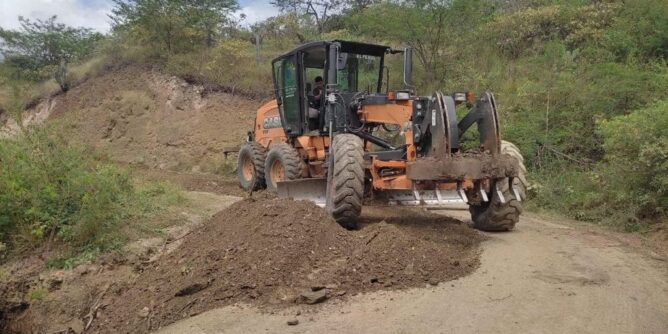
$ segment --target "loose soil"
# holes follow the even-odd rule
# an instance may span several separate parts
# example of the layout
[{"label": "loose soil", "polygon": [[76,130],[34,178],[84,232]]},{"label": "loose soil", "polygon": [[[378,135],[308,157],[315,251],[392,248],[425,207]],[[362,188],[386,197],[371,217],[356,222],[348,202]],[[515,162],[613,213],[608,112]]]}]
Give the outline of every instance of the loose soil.
[{"label": "loose soil", "polygon": [[309,202],[266,198],[258,199],[248,198],[217,214],[206,224],[186,237],[178,249],[143,268],[135,283],[114,293],[95,320],[90,332],[113,333],[137,333],[146,332],[216,307],[239,303],[248,303],[269,311],[299,303],[312,303],[334,298],[339,299],[362,292],[420,287],[461,277],[473,271],[478,265],[478,246],[483,237],[460,221],[422,211],[406,211],[394,216],[386,216],[380,211],[367,213],[366,223],[360,231],[347,231],[335,223],[324,210]]}]

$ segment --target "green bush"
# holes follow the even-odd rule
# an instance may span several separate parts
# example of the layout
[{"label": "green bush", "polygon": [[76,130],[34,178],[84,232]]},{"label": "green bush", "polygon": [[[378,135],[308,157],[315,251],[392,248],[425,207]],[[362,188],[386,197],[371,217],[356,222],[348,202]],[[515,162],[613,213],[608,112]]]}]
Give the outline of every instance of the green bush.
[{"label": "green bush", "polygon": [[650,107],[638,110],[627,115],[615,117],[607,121],[601,121],[597,124],[598,134],[602,139],[604,153],[602,161],[588,168],[576,169],[554,161],[549,169],[538,171],[533,177],[533,201],[531,205],[563,212],[576,219],[587,221],[600,222],[627,230],[637,230],[650,223],[659,221],[668,217],[668,134],[665,130],[668,126],[668,99]]},{"label": "green bush", "polygon": [[47,241],[61,241],[76,249],[90,247],[105,249],[116,245],[123,239],[117,232],[151,209],[153,200],[159,194],[139,191],[127,171],[97,159],[90,150],[69,143],[52,130],[40,128],[27,130],[12,139],[0,139],[0,240],[13,248],[25,248],[36,247]]},{"label": "green bush", "polygon": [[530,206],[558,211],[564,213],[571,218],[583,221],[598,222],[615,214],[611,209],[615,206],[608,206],[603,199],[600,185],[595,182],[598,175],[592,172],[570,168],[553,168],[538,172],[531,175],[529,194],[531,198]]},{"label": "green bush", "polygon": [[616,117],[608,121],[602,121],[599,125],[600,132],[603,138],[604,160],[600,170],[606,189],[606,196],[619,206],[632,208],[633,218],[650,220],[668,216],[668,130],[668,100],[664,100],[655,106],[635,111],[628,115]]},{"label": "green bush", "polygon": [[172,55],[168,59],[166,65],[166,71],[171,74],[203,83],[217,85],[232,93],[244,93],[248,95],[262,97],[270,96],[272,92],[271,65],[271,59],[279,53],[263,50],[260,65],[256,61],[255,47],[250,42],[234,39],[229,39],[221,42],[215,47],[194,52]]},{"label": "green bush", "polygon": [[621,6],[617,3],[597,3],[592,5],[580,6],[574,6],[566,4],[560,4],[548,6],[530,7],[508,15],[499,16],[496,20],[486,27],[486,33],[495,37],[498,46],[507,54],[512,57],[517,57],[522,54],[534,50],[541,51],[544,43],[553,40],[561,39],[572,49],[600,40],[606,32],[606,28],[612,24],[613,18]]},{"label": "green bush", "polygon": [[636,59],[646,59],[659,58],[668,59],[668,2],[661,0],[630,0],[624,2],[623,8],[613,22],[612,26],[603,34],[601,44],[606,49],[618,60],[625,61]]}]

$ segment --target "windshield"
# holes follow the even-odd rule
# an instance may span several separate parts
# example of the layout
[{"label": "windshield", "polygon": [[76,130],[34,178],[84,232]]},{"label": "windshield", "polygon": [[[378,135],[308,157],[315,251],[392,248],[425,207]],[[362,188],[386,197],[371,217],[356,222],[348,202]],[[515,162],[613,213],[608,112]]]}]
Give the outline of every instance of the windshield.
[{"label": "windshield", "polygon": [[337,67],[338,71],[337,75],[339,87],[342,92],[365,92],[369,93],[374,92],[379,92],[379,81],[381,77],[381,69],[382,57],[376,56],[341,52],[339,56]]}]

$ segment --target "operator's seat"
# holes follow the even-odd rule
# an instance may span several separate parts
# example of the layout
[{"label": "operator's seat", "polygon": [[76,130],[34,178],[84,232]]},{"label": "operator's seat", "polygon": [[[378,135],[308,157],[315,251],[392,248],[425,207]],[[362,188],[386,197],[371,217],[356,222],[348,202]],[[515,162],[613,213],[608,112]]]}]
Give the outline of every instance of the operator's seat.
[{"label": "operator's seat", "polygon": [[319,119],[320,111],[317,109],[310,107],[309,107],[307,112],[308,120],[308,126],[309,130],[318,130],[319,128]]}]

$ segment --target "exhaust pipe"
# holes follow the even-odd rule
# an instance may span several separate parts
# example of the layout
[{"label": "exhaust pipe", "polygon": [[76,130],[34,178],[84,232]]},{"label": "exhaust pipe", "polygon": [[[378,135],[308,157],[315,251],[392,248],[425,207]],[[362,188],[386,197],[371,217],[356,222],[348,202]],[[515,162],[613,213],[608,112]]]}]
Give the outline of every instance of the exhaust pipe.
[{"label": "exhaust pipe", "polygon": [[404,88],[412,92],[413,88],[412,79],[412,48],[406,47],[404,50],[404,65],[403,63],[404,69],[403,78],[404,84]]},{"label": "exhaust pipe", "polygon": [[[339,130],[334,128],[337,122],[335,118],[336,104],[335,94],[338,89],[337,73],[338,67],[338,60],[340,47],[340,43],[334,43],[329,46],[327,58],[326,86],[325,91],[326,96],[322,99],[322,103],[326,103],[326,107],[327,111],[325,115],[325,119],[326,125],[324,130],[330,133],[329,134],[330,138],[332,138],[332,132]],[[328,152],[331,154],[331,144]]]},{"label": "exhaust pipe", "polygon": [[335,43],[330,46],[329,50],[328,59],[329,67],[328,65],[327,80],[327,93],[330,93],[331,91],[335,90],[338,82],[337,79],[338,62],[339,50],[340,45],[337,43]]}]

